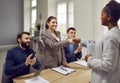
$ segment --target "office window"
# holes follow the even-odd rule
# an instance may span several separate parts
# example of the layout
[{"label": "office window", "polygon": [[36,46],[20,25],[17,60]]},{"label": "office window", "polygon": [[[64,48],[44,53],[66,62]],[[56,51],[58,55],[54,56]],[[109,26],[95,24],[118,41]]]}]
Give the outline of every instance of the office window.
[{"label": "office window", "polygon": [[31,26],[31,27],[35,27],[36,19],[36,12],[37,14],[36,9],[37,3],[36,5],[37,0],[31,0],[31,17],[30,18],[31,22],[30,20]]},{"label": "office window", "polygon": [[57,14],[58,25],[57,29],[63,34],[65,33],[66,27],[66,22],[67,24],[66,20],[67,16],[66,18],[66,11],[67,13],[66,8],[66,3],[60,3],[59,5],[58,3]]},{"label": "office window", "polygon": [[69,15],[68,20],[69,18],[68,23],[69,23],[68,26],[69,27],[74,25],[74,8],[73,1],[71,1],[70,3],[69,1],[68,8],[69,8],[68,11],[68,17]]},{"label": "office window", "polygon": [[57,15],[58,25],[57,30],[61,32],[62,37],[65,38],[66,34],[66,29],[69,27],[73,27],[74,25],[74,4],[73,0],[63,0],[65,1],[61,0],[57,0]]}]

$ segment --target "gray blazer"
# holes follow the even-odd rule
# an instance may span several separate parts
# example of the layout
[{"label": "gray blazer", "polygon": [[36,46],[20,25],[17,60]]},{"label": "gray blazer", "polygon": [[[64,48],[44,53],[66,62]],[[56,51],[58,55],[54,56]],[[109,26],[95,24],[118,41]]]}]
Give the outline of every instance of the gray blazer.
[{"label": "gray blazer", "polygon": [[113,28],[105,34],[101,40],[96,44],[94,53],[91,58],[90,56],[88,59],[88,66],[92,68],[93,72],[92,73],[91,83],[120,83],[120,30],[116,27]]},{"label": "gray blazer", "polygon": [[45,68],[49,68],[56,67],[65,63],[66,63],[66,59],[65,59],[63,47],[67,44],[69,44],[68,40],[61,41],[60,32],[56,31],[56,34],[57,36],[60,40],[59,41],[55,39],[55,38],[47,29],[46,32],[41,34],[41,37],[45,45],[45,59],[44,57],[45,61],[44,59]]}]

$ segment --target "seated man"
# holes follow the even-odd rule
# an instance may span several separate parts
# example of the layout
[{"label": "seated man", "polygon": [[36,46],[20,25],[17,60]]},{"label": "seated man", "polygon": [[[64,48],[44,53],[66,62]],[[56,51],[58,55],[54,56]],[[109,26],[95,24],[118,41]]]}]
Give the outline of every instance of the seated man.
[{"label": "seated man", "polygon": [[31,49],[30,48],[31,41],[30,40],[30,33],[28,32],[23,32],[19,34],[18,33],[17,38],[18,46],[12,49],[10,49],[7,53],[5,64],[5,73],[8,77],[9,75],[9,82],[7,83],[13,83],[12,79],[15,77],[16,77],[27,74],[30,72],[30,66],[33,66],[34,68],[39,70],[41,67],[40,62],[36,59],[35,54],[35,52]]},{"label": "seated man", "polygon": [[[78,58],[79,60],[82,56],[81,49],[83,48],[81,47],[77,44],[78,45],[75,45],[71,43],[69,44],[68,45],[64,47],[65,55],[66,58],[68,63],[73,61],[77,61]],[[75,38],[76,30],[75,28],[71,27],[67,29],[67,37],[68,39],[72,39]]]}]

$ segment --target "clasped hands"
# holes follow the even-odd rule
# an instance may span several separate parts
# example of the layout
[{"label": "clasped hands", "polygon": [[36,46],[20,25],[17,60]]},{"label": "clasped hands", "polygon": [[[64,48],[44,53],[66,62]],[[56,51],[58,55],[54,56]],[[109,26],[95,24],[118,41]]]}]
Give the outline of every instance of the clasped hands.
[{"label": "clasped hands", "polygon": [[78,46],[74,52],[76,53],[80,53],[82,49],[82,45],[81,45],[79,46]]},{"label": "clasped hands", "polygon": [[25,62],[26,66],[30,65],[31,66],[35,64],[36,62],[36,57],[35,57],[32,59],[31,60],[32,54],[30,54],[27,58]]}]

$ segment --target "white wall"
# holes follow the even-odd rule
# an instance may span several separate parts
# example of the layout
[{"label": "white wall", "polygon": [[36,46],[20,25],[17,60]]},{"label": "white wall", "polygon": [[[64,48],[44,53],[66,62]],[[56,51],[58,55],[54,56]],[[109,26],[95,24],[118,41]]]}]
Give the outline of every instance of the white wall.
[{"label": "white wall", "polygon": [[101,18],[100,20],[102,8],[107,4],[109,0],[74,0],[75,2],[75,10],[74,8],[75,12],[75,16],[74,14],[75,19],[74,20],[75,26],[77,30],[78,36],[79,36],[83,39],[92,39],[98,41],[102,36],[106,31],[107,33],[107,28],[101,25]]},{"label": "white wall", "polygon": [[101,12],[103,8],[109,1],[110,0],[94,0],[95,2],[95,8],[94,6],[95,12],[94,11],[95,15],[95,20],[94,18],[95,22],[94,20],[95,33],[94,34],[96,42],[97,41],[103,36],[106,31],[107,33],[107,27],[101,25]]},{"label": "white wall", "polygon": [[23,0],[0,0],[0,46],[9,45],[13,45],[17,43],[16,40],[16,35],[21,32],[23,31]]},{"label": "white wall", "polygon": [[74,1],[75,10],[74,8],[75,13],[74,18],[75,16],[74,23],[75,27],[77,30],[78,36],[84,39],[94,39],[94,0],[74,0],[75,2]]},{"label": "white wall", "polygon": [[56,16],[56,2],[55,1],[57,0],[48,0],[48,17],[51,16]]}]

